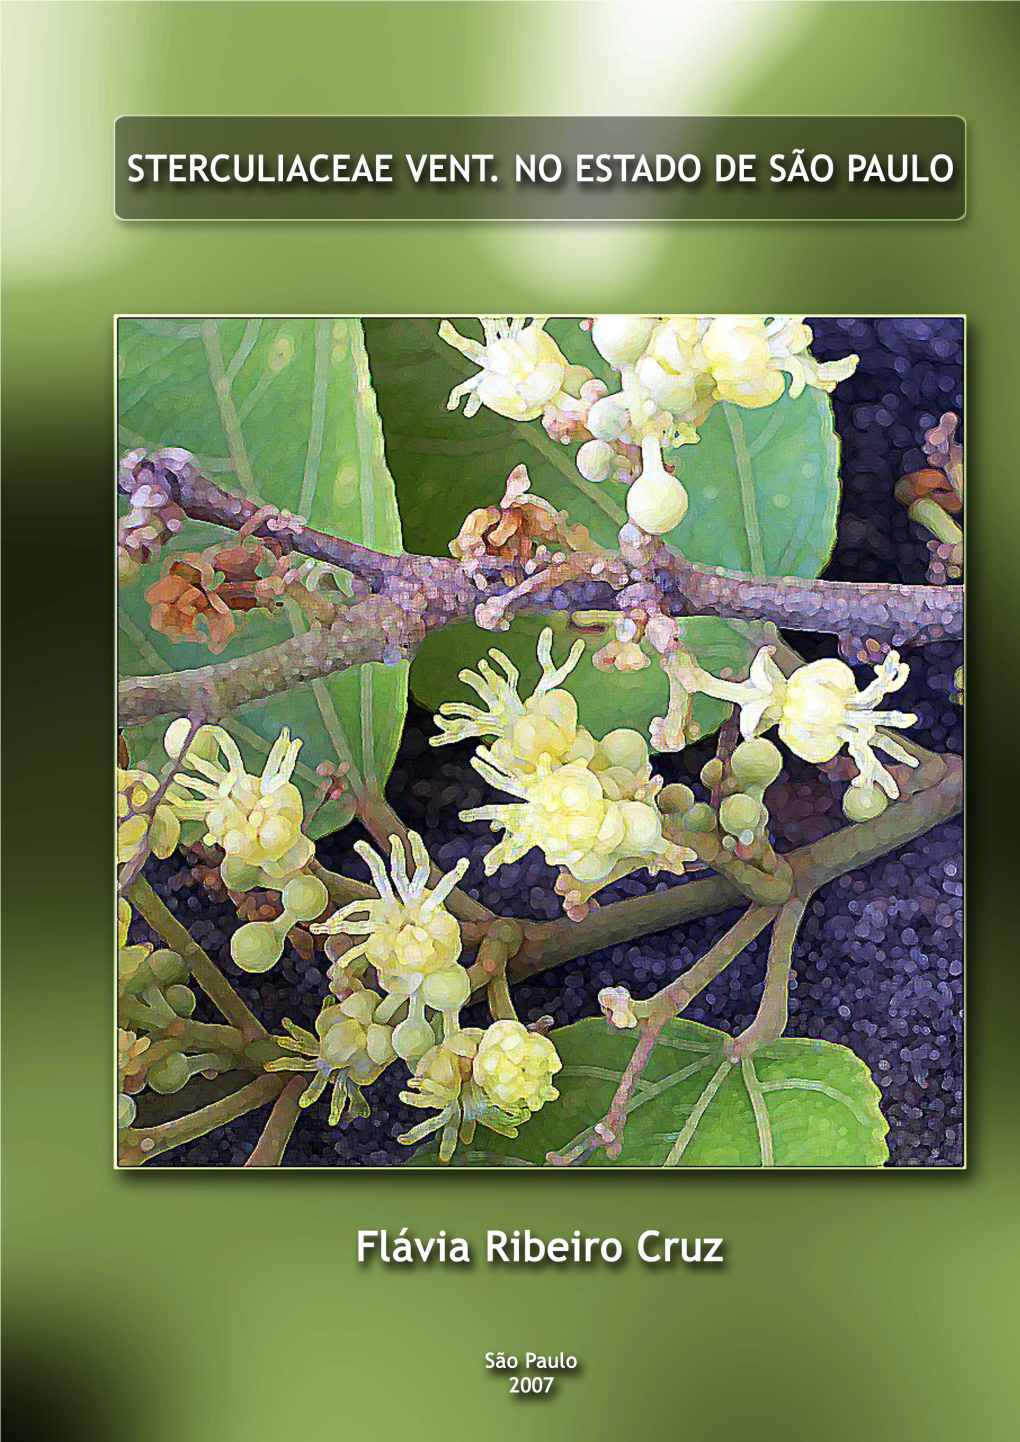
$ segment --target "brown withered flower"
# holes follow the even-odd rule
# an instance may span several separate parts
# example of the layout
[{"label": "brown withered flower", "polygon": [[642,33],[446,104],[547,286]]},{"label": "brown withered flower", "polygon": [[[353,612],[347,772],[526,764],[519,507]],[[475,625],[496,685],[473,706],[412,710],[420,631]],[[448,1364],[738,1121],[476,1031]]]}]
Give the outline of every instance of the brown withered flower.
[{"label": "brown withered flower", "polygon": [[[213,568],[199,553],[176,553],[165,561],[161,578],[146,590],[145,597],[151,608],[151,626],[175,642],[190,640],[204,641],[213,654],[219,654],[225,647],[236,628],[231,610],[217,592],[217,584]],[[203,621],[205,634],[196,627]]]},{"label": "brown withered flower", "polygon": [[458,560],[480,560],[490,557],[523,564],[532,559],[538,547],[543,546],[550,550],[597,550],[584,526],[566,524],[566,513],[555,509],[549,502],[530,493],[530,480],[525,465],[520,465],[512,471],[507,481],[504,495],[499,505],[477,509],[467,516],[456,539],[450,543],[451,554]]}]

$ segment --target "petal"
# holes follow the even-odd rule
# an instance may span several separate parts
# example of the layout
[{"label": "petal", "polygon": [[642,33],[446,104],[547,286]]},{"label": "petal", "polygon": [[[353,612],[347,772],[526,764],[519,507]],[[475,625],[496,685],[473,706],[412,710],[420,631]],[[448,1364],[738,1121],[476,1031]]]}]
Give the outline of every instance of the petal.
[{"label": "petal", "polygon": [[442,320],[439,329],[439,335],[441,339],[472,361],[478,364],[483,364],[485,359],[486,347],[472,339],[461,336],[448,320]]},{"label": "petal", "polygon": [[841,737],[833,731],[827,731],[802,726],[782,720],[779,726],[779,735],[789,749],[807,761],[818,764],[831,760],[837,755],[843,744]]}]

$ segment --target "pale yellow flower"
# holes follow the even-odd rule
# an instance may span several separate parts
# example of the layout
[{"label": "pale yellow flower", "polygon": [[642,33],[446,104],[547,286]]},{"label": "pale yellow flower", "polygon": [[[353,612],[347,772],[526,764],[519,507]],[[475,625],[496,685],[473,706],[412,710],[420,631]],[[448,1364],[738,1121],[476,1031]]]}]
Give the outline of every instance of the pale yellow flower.
[{"label": "pale yellow flower", "polygon": [[[206,827],[205,843],[219,845],[228,857],[261,868],[267,877],[281,879],[305,867],[315,853],[312,843],[301,834],[305,807],[300,793],[290,780],[302,742],[283,729],[270,752],[260,777],[247,774],[236,742],[224,728],[216,726],[202,728],[181,764],[200,774],[179,770],[168,793],[168,800],[180,819],[203,821]],[[177,721],[168,729],[165,745],[169,755],[177,756],[187,737],[187,724]]]},{"label": "pale yellow flower", "polygon": [[358,987],[341,1001],[323,1009],[316,1021],[314,1034],[287,1020],[282,1023],[289,1035],[275,1039],[288,1055],[265,1064],[266,1071],[311,1071],[313,1078],[299,1099],[300,1107],[312,1106],[331,1081],[333,1086],[329,1119],[330,1126],[337,1125],[348,1105],[354,1115],[368,1115],[368,1107],[360,1088],[374,1082],[396,1055],[392,1045],[392,1028],[375,1020],[382,998],[368,988]]},{"label": "pale yellow flower", "polygon": [[[564,867],[582,885],[593,890],[642,866],[654,871],[664,866],[680,875],[684,862],[694,855],[666,840],[654,795],[660,783],[651,777],[647,761],[637,766],[608,764],[603,751],[607,736],[589,765],[573,763],[553,768],[545,766],[528,781],[499,767],[491,753],[481,748],[471,763],[480,774],[496,787],[520,798],[518,802],[485,806],[461,813],[463,820],[488,820],[505,834],[484,860],[488,875],[502,865],[517,861],[536,846],[550,865]],[[634,737],[645,746],[638,734],[622,731],[610,737]]]},{"label": "pale yellow flower", "polygon": [[714,677],[689,662],[683,668],[684,683],[692,690],[740,704],[740,731],[745,738],[761,735],[775,725],[788,748],[803,759],[819,764],[833,759],[845,744],[859,771],[852,784],[866,789],[877,785],[893,800],[900,794],[895,779],[874,753],[880,749],[904,765],[915,766],[918,760],[892,738],[879,734],[879,728],[904,729],[916,723],[916,714],[877,709],[876,704],[887,694],[902,687],[908,676],[908,667],[893,650],[875,671],[875,679],[860,693],[851,668],[837,659],[824,659],[797,668],[787,680],[773,660],[771,648],[761,648],[752,663],[748,680],[736,682]]},{"label": "pale yellow flower", "polygon": [[413,996],[427,981],[441,974],[463,970],[458,964],[462,946],[459,924],[443,903],[467,869],[468,861],[463,859],[433,887],[429,888],[430,860],[420,836],[410,831],[409,838],[414,868],[409,878],[403,846],[397,836],[391,837],[390,875],[381,856],[362,841],[354,847],[368,865],[379,899],[356,900],[340,908],[326,921],[312,926],[312,931],[329,934],[343,933],[366,937],[343,955],[343,969],[362,956],[374,966],[381,986],[393,995]]},{"label": "pale yellow flower", "polygon": [[538,1111],[547,1101],[555,1100],[560,1093],[551,1085],[551,1077],[563,1067],[553,1044],[546,1036],[528,1031],[518,1020],[495,1021],[487,1030],[479,1043],[472,1067],[473,1078],[491,1102],[503,1111],[526,1121],[528,1114]]},{"label": "pale yellow flower", "polygon": [[484,405],[498,414],[519,421],[534,420],[561,397],[570,366],[555,342],[543,329],[548,317],[534,317],[527,325],[528,317],[480,317],[485,337],[484,344],[460,335],[446,319],[440,325],[439,336],[481,368],[477,375],[457,386],[450,393],[448,409],[455,409],[466,395],[465,416],[472,416]]},{"label": "pale yellow flower", "polygon": [[421,1122],[398,1139],[408,1145],[436,1132],[441,1132],[439,1160],[448,1163],[459,1140],[470,1144],[478,1122],[503,1136],[516,1137],[519,1126],[559,1093],[549,1083],[562,1065],[551,1040],[527,1031],[518,1021],[494,1022],[484,1033],[478,1028],[457,1029],[421,1058],[401,1100],[411,1106],[436,1110],[438,1115]]},{"label": "pale yellow flower", "polygon": [[531,696],[524,702],[519,693],[519,672],[502,652],[492,648],[489,654],[503,675],[485,660],[479,662],[478,671],[462,670],[459,679],[478,693],[484,707],[462,702],[443,703],[435,718],[441,734],[432,738],[432,745],[443,745],[471,737],[495,737],[492,751],[500,764],[526,775],[534,775],[543,756],[556,763],[593,754],[578,729],[576,700],[560,686],[580,660],[585,648],[583,640],[576,641],[564,663],[557,668],[552,661],[553,630],[545,627],[539,638],[537,649],[542,675]]}]

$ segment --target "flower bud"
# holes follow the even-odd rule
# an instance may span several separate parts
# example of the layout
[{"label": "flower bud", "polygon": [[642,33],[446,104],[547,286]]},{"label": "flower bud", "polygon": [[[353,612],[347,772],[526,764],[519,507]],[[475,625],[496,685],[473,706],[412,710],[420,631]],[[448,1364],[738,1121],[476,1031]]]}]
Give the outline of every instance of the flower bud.
[{"label": "flower bud", "polygon": [[623,366],[633,366],[648,346],[657,323],[653,317],[623,316],[594,316],[591,332],[592,340],[597,350],[610,365],[617,369]]},{"label": "flower bud", "polygon": [[396,1054],[412,1065],[416,1063],[432,1048],[436,1045],[436,1036],[426,1020],[409,1018],[394,1028],[392,1035],[392,1045]]},{"label": "flower bud", "polygon": [[577,469],[584,478],[591,482],[601,482],[611,478],[614,472],[617,453],[607,442],[600,440],[592,440],[582,445],[577,453],[576,460]]},{"label": "flower bud", "polygon": [[650,534],[661,535],[673,530],[683,518],[688,508],[688,496],[682,484],[663,467],[660,441],[654,436],[647,436],[642,443],[643,470],[641,474],[629,489],[627,503],[628,514],[633,522]]},{"label": "flower bud", "polygon": [[589,430],[596,439],[604,442],[629,437],[632,422],[630,413],[622,395],[618,393],[606,396],[591,406],[588,413],[586,423]]},{"label": "flower bud", "polygon": [[630,519],[644,531],[653,535],[663,535],[675,529],[683,519],[688,508],[688,496],[682,484],[663,470],[649,475],[644,474],[630,486],[627,498],[627,508]]},{"label": "flower bud", "polygon": [[421,995],[426,1004],[436,1010],[445,1014],[455,1013],[466,1003],[470,995],[470,984],[466,970],[460,966],[454,966],[427,977],[422,984]]}]

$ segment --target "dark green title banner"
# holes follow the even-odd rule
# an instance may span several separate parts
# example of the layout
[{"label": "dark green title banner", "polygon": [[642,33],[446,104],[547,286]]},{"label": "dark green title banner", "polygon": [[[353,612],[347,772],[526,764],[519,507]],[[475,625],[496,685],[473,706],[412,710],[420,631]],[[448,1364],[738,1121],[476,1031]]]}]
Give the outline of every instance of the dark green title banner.
[{"label": "dark green title banner", "polygon": [[957,116],[911,117],[359,117],[123,116],[116,121],[115,213],[123,220],[954,220],[965,212],[965,122]]}]

